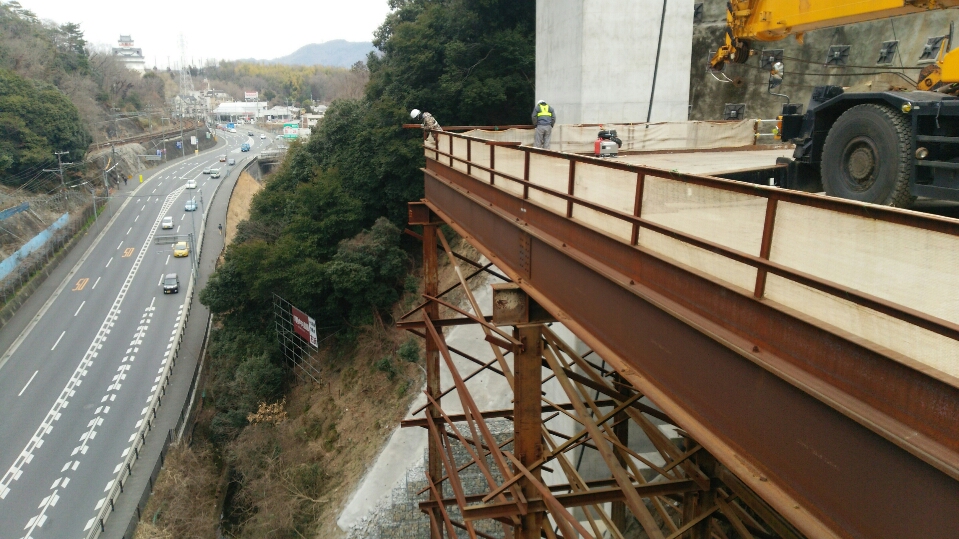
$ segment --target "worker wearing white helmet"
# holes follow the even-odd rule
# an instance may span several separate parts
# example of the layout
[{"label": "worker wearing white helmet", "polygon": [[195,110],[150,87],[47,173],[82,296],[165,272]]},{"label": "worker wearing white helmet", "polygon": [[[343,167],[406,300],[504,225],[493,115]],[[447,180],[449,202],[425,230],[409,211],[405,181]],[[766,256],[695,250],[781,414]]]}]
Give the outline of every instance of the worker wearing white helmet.
[{"label": "worker wearing white helmet", "polygon": [[[422,117],[422,127],[424,131],[424,141],[427,137],[427,133],[434,131],[443,131],[441,126],[429,112],[422,112],[418,109],[413,109],[410,114],[411,118],[415,120]],[[433,136],[434,143],[437,143],[437,137],[434,133]]]},{"label": "worker wearing white helmet", "polygon": [[543,100],[539,99],[532,113],[532,122],[535,127],[534,147],[538,148],[549,149],[550,147],[551,132],[556,120],[556,115],[554,109]]}]

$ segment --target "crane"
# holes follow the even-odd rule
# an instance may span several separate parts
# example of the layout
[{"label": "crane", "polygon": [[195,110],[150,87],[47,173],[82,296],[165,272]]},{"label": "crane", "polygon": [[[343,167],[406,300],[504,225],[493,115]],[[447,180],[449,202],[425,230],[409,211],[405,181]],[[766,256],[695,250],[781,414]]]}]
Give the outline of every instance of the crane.
[{"label": "crane", "polygon": [[[784,160],[789,169],[787,182],[809,191],[820,185],[829,195],[866,202],[897,206],[909,206],[918,196],[959,201],[959,98],[948,94],[959,85],[959,49],[951,50],[952,35],[943,40],[935,60],[921,71],[915,91],[850,93],[837,86],[822,86],[815,89],[805,114],[796,114],[783,107],[781,138],[797,144],[793,158]],[[724,43],[709,60],[710,69],[721,71],[730,63],[745,63],[753,53],[757,42],[773,42],[793,35],[801,44],[807,31],[934,10],[959,7],[959,0],[730,0],[727,4],[727,26]],[[780,63],[773,68],[772,76],[781,76],[783,68]]]}]

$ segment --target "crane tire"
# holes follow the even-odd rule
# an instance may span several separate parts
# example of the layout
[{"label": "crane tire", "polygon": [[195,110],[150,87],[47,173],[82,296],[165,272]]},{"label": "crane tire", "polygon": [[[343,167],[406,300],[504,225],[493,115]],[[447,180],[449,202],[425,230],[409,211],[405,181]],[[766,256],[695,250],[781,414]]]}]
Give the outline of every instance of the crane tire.
[{"label": "crane tire", "polygon": [[909,188],[913,157],[912,138],[912,128],[908,116],[889,106],[876,104],[865,104],[852,107],[841,115],[831,127],[825,141],[821,164],[821,174],[826,195],[870,203],[898,207],[908,207],[916,198],[910,194]]}]

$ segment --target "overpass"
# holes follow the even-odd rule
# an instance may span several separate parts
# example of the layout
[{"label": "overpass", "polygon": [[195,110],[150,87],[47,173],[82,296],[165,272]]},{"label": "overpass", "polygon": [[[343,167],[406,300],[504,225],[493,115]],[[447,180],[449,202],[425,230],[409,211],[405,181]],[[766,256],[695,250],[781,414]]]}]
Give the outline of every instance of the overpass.
[{"label": "overpass", "polygon": [[[410,205],[410,225],[423,225],[425,302],[399,325],[426,338],[429,406],[404,426],[428,428],[430,439],[427,496],[421,507],[430,517],[434,536],[493,537],[480,526],[485,518],[515,537],[625,537],[629,512],[648,537],[731,537],[955,538],[959,530],[959,221],[790,191],[533,148],[446,132],[425,144],[425,199]],[[465,285],[488,266],[476,264],[468,276],[457,266],[458,283],[473,307],[462,310],[440,296],[436,241],[453,264],[461,264],[438,227],[449,225],[513,283],[496,287],[492,317],[482,312]],[[478,366],[471,374],[457,371],[441,328],[468,322],[484,327],[493,359],[467,358]],[[506,376],[514,392],[513,409],[478,410],[467,381],[483,371]],[[605,478],[581,478],[573,451],[589,447],[610,469]],[[457,481],[459,472],[478,467],[487,481],[480,493]],[[590,348],[584,352],[558,338],[547,324],[559,322]],[[498,439],[485,425],[492,417],[513,420],[511,437]],[[628,431],[642,431],[655,452],[633,450]],[[565,434],[549,426],[556,417],[572,419],[577,428]],[[558,384],[567,400],[559,403],[542,392],[546,384]],[[455,395],[463,405],[462,415],[447,414],[442,405]],[[453,379],[450,387],[441,387],[441,371]]]}]

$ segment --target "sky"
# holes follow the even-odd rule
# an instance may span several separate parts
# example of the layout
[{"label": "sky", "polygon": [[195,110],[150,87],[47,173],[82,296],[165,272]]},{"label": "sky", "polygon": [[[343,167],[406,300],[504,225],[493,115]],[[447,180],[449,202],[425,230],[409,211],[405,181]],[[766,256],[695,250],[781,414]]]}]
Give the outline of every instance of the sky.
[{"label": "sky", "polygon": [[[243,0],[218,1],[196,0],[189,2],[158,3],[115,0],[19,0],[23,7],[32,11],[42,20],[51,20],[59,24],[70,22],[79,24],[88,42],[93,46],[114,47],[121,34],[131,35],[135,46],[143,49],[147,67],[157,66],[163,70],[168,64],[179,65],[180,50],[179,37],[181,33],[186,43],[187,61],[194,65],[205,63],[207,59],[237,59],[244,58],[271,59],[290,54],[304,45],[339,39],[350,41],[371,41],[375,30],[381,25],[389,11],[387,0],[282,0],[278,2]],[[189,6],[189,10],[172,10],[171,6]]]}]

